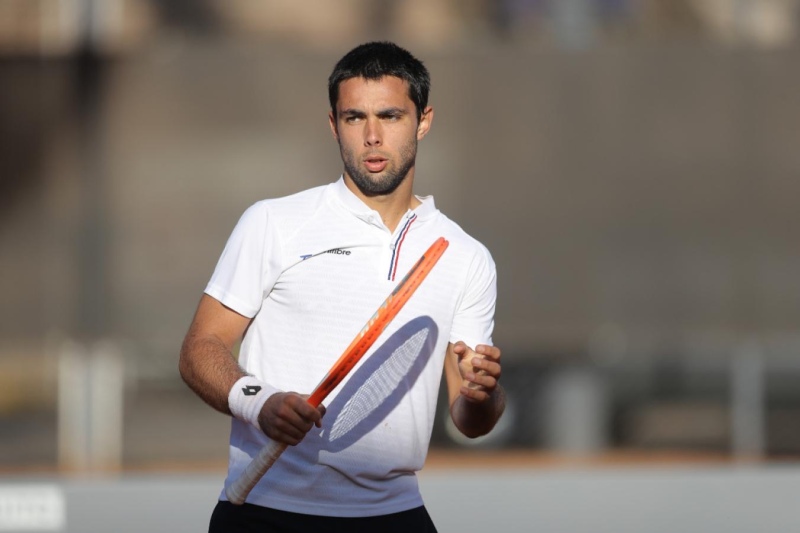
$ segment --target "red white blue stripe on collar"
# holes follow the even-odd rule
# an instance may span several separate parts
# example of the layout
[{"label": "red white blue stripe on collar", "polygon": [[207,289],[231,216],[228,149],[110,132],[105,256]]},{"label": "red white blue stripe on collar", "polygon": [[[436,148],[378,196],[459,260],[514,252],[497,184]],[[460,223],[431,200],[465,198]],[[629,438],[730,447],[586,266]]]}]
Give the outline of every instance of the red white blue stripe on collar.
[{"label": "red white blue stripe on collar", "polygon": [[392,248],[392,253],[389,273],[387,279],[391,281],[395,280],[396,273],[399,260],[401,247],[412,223],[417,219],[417,215],[414,214],[407,218],[405,223],[394,242]]}]

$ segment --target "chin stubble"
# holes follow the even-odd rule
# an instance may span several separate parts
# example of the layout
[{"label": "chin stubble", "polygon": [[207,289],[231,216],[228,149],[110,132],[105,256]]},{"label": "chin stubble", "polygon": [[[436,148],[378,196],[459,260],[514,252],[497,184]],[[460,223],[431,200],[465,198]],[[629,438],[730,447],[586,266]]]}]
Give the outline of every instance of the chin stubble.
[{"label": "chin stubble", "polygon": [[368,172],[358,166],[358,160],[353,151],[346,150],[340,145],[340,150],[345,170],[362,193],[368,196],[375,196],[391,194],[404,181],[415,162],[417,143],[416,139],[413,139],[400,150],[400,165],[395,169],[386,169],[382,173],[374,174]]}]

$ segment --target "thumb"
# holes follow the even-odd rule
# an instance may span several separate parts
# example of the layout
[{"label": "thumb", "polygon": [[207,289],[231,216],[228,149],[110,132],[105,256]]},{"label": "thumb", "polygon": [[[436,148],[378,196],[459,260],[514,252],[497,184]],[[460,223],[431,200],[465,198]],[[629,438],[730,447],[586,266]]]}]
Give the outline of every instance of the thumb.
[{"label": "thumb", "polygon": [[321,428],[322,426],[322,418],[324,417],[327,410],[325,406],[326,405],[320,404],[317,409],[320,414],[320,419],[315,423],[316,427]]},{"label": "thumb", "polygon": [[453,352],[458,356],[460,361],[468,353],[468,347],[463,341],[459,341],[454,344],[453,348]]}]

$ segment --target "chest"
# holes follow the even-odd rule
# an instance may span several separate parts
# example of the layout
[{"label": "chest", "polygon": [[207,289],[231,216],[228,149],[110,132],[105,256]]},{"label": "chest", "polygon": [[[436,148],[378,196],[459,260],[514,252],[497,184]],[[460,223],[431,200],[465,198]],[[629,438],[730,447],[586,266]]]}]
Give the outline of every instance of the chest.
[{"label": "chest", "polygon": [[[299,242],[286,250],[289,267],[282,272],[268,296],[269,305],[309,324],[323,320],[326,326],[351,332],[358,331],[416,262],[435,238],[424,235],[410,235],[398,247],[395,240],[378,235],[366,239],[356,240],[344,234],[317,244],[315,248]],[[448,265],[447,253],[401,312],[410,318],[425,315],[446,323],[450,321],[460,293],[459,278]]]}]

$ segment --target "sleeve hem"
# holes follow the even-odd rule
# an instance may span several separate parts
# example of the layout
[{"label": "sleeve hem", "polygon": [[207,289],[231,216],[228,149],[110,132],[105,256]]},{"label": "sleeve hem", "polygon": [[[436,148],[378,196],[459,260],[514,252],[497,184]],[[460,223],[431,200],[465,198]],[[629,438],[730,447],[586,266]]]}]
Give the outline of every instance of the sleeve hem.
[{"label": "sleeve hem", "polygon": [[209,283],[204,292],[224,305],[243,316],[249,318],[253,318],[259,310],[255,308],[237,297],[217,286]]}]

